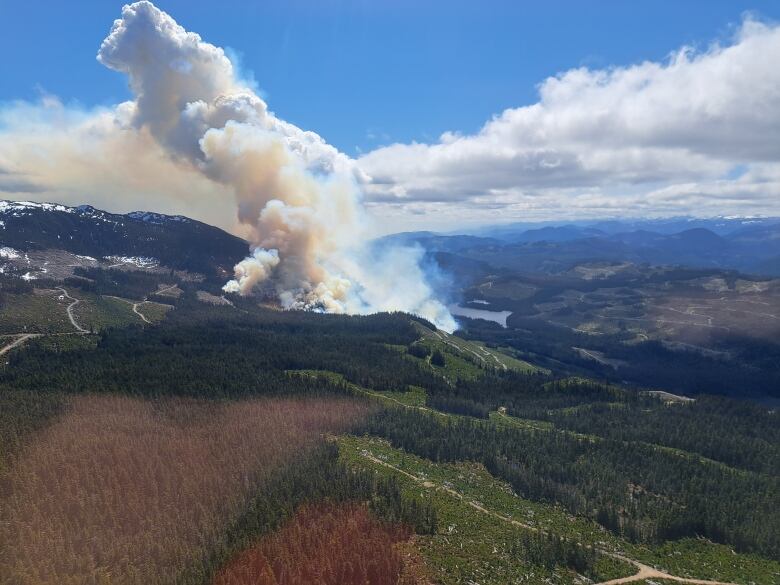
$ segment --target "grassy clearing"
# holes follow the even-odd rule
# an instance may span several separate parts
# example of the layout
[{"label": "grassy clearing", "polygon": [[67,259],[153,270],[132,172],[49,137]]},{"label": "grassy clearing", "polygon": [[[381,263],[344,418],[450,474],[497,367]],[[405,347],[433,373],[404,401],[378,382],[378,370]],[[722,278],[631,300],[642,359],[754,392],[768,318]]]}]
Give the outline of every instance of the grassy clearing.
[{"label": "grassy clearing", "polygon": [[76,291],[70,295],[82,301],[73,308],[74,319],[83,327],[91,331],[99,331],[111,327],[124,327],[135,324],[143,323],[142,319],[132,311],[132,303],[121,299],[89,293],[82,291]]},{"label": "grassy clearing", "polygon": [[353,383],[346,381],[342,374],[321,370],[288,370],[288,375],[296,376],[323,377],[334,383],[346,384],[355,395],[369,397],[374,399],[389,407],[402,407],[413,408],[427,411],[432,414],[447,417],[452,416],[426,407],[426,392],[422,387],[410,386],[406,392],[380,391],[370,390]]},{"label": "grassy clearing", "polygon": [[417,329],[420,333],[421,339],[418,343],[427,347],[432,351],[439,350],[444,353],[446,363],[443,369],[432,366],[436,370],[444,370],[452,377],[460,377],[466,379],[473,379],[482,375],[489,370],[511,370],[528,373],[541,371],[545,371],[527,362],[518,359],[496,348],[488,348],[481,342],[468,341],[456,336],[440,331],[433,331],[419,324],[415,324]]},{"label": "grassy clearing", "polygon": [[33,333],[55,333],[72,332],[73,328],[67,317],[66,310],[69,301],[60,299],[61,293],[57,291],[43,290],[36,290],[35,294],[5,294],[0,309],[0,334]]},{"label": "grassy clearing", "polygon": [[176,285],[162,284],[158,284],[158,290],[152,293],[160,296],[169,297],[176,299],[180,297],[183,293],[182,289]]},{"label": "grassy clearing", "polygon": [[[394,448],[385,440],[373,437],[342,436],[337,439],[341,457],[351,465],[370,468],[383,475],[396,475],[407,494],[432,500],[439,516],[440,533],[431,537],[419,537],[418,545],[428,564],[442,584],[473,581],[486,584],[512,582],[533,570],[535,582],[571,582],[571,573],[562,581],[564,573],[543,574],[509,553],[516,550],[511,543],[526,529],[479,511],[476,506],[529,527],[603,550],[614,551],[679,577],[725,581],[749,585],[776,585],[780,576],[780,563],[752,555],[736,553],[728,547],[700,539],[686,539],[655,546],[634,545],[621,539],[594,522],[570,515],[558,506],[533,502],[516,496],[509,485],[493,477],[479,464],[466,462],[450,464],[438,464]],[[602,580],[634,574],[635,568],[603,554],[597,567]]]},{"label": "grassy clearing", "polygon": [[[699,539],[687,539],[656,546],[639,546],[628,543],[589,520],[572,516],[559,507],[528,501],[514,495],[510,487],[492,476],[481,466],[473,463],[437,464],[394,448],[382,439],[367,437],[344,437],[339,439],[342,456],[357,465],[368,466],[383,474],[394,474],[410,480],[406,490],[436,498],[437,511],[449,510],[453,518],[463,512],[473,530],[469,535],[476,535],[485,528],[485,519],[468,516],[471,510],[463,510],[464,502],[458,507],[444,497],[449,495],[432,488],[420,491],[423,482],[452,488],[471,502],[476,502],[506,518],[513,519],[534,528],[606,550],[622,553],[629,557],[680,577],[726,581],[748,585],[777,585],[780,581],[780,563],[752,555],[735,553],[728,547]],[[423,554],[434,567],[447,566],[440,575],[454,580],[441,579],[443,583],[455,582],[459,579],[471,579],[480,583],[511,582],[514,569],[508,566],[493,567],[502,578],[495,581],[485,580],[483,573],[477,572],[468,577],[462,572],[454,571],[450,565],[478,566],[479,552],[474,552],[473,558],[455,550],[449,558],[448,547],[453,541],[449,534],[450,542],[422,538]],[[371,396],[392,407],[418,408],[436,416],[453,420],[461,416],[443,413],[421,406],[419,392],[373,392],[351,384],[355,392]],[[559,432],[569,434],[586,441],[599,441],[604,439],[557,428],[550,422],[512,417],[494,411],[485,424],[508,425],[532,432]],[[694,458],[704,463],[721,464],[681,450],[673,450],[677,456]],[[368,454],[409,474],[414,478],[409,478],[368,458]],[[646,443],[647,448],[668,451],[667,447]],[[506,543],[504,535],[491,533],[491,538]],[[455,540],[457,547],[466,546],[467,540]],[[495,561],[499,562],[501,554],[491,552]],[[604,573],[614,576],[617,571],[602,569]],[[605,563],[613,563],[614,559],[606,558]],[[439,526],[446,526],[442,519]]]},{"label": "grassy clearing", "polygon": [[[93,331],[100,331],[109,327],[123,327],[135,324],[146,324],[142,317],[132,309],[136,301],[107,295],[97,295],[81,291],[77,291],[71,295],[82,300],[73,309],[74,315],[78,323],[84,327]],[[149,321],[153,323],[163,319],[172,306],[151,301],[137,302],[137,309]]]},{"label": "grassy clearing", "polygon": [[[80,340],[73,336],[57,335],[65,333],[72,333],[76,331],[67,314],[67,308],[74,301],[65,297],[61,291],[53,289],[35,289],[34,294],[19,294],[5,293],[0,308],[0,344],[9,343],[14,339],[6,336],[28,333],[56,335],[56,337],[46,342],[52,349],[59,351],[74,347],[84,347],[84,340]],[[97,332],[109,327],[122,327],[145,322],[133,310],[133,301],[98,295],[80,290],[70,291],[72,298],[81,301],[73,305],[72,310],[73,317],[80,326],[90,331]],[[172,307],[161,303],[147,302],[139,305],[139,309],[150,322],[161,321]]]},{"label": "grassy clearing", "polygon": [[[591,543],[615,540],[597,525],[583,522],[553,507],[526,501],[515,496],[508,485],[495,479],[481,466],[473,463],[437,464],[405,453],[376,438],[345,436],[337,439],[342,459],[350,465],[372,469],[381,475],[394,475],[400,482],[405,495],[431,501],[436,508],[440,527],[438,535],[417,537],[416,543],[435,579],[442,584],[477,582],[484,585],[517,582],[544,583],[571,583],[576,576],[569,570],[561,568],[550,570],[531,564],[519,554],[517,544],[524,533],[534,533],[531,529],[515,525],[479,510],[479,506],[534,528],[579,538],[585,536]],[[606,556],[600,556],[597,564],[598,578],[606,579],[633,574],[633,567]],[[383,464],[390,464],[404,472],[397,471]]]},{"label": "grassy clearing", "polygon": [[[464,355],[453,348],[438,340],[433,338],[424,338],[415,343],[428,349],[429,354],[427,358],[408,357],[430,368],[436,373],[449,380],[454,381],[458,379],[471,380],[481,377],[484,373],[481,361],[472,356]],[[442,366],[437,366],[431,363],[431,354],[437,351],[441,352],[446,363]]]},{"label": "grassy clearing", "polygon": [[422,387],[412,386],[407,392],[378,392],[374,393],[394,400],[404,405],[412,407],[424,407],[426,404],[426,392]]},{"label": "grassy clearing", "polygon": [[[99,338],[97,335],[84,334],[67,334],[59,334],[41,335],[36,337],[30,338],[25,342],[13,348],[0,359],[0,367],[6,367],[8,359],[19,352],[23,352],[35,348],[54,353],[61,353],[70,351],[94,349],[97,345]],[[14,339],[10,336],[6,337],[0,336],[0,345],[3,345]]]},{"label": "grassy clearing", "polygon": [[519,359],[513,356],[514,351],[510,348],[506,347],[489,348],[481,342],[472,341],[470,342],[458,338],[458,341],[468,343],[479,349],[480,352],[487,352],[492,356],[493,360],[505,365],[507,369],[521,372],[532,373],[536,372],[548,374],[549,370],[536,366],[524,360]]},{"label": "grassy clearing", "polygon": [[713,543],[704,539],[687,538],[677,541],[667,542],[661,545],[651,547],[628,544],[625,549],[632,557],[676,576],[725,581],[732,581],[736,583],[775,584],[780,583],[780,562],[774,561],[748,554],[737,554],[730,547]]},{"label": "grassy clearing", "polygon": [[147,301],[143,303],[139,303],[138,307],[138,311],[142,313],[149,321],[154,322],[161,321],[173,307],[162,303],[158,303],[151,301]]},{"label": "grassy clearing", "polygon": [[[517,498],[506,485],[492,477],[479,465],[465,463],[453,465],[436,464],[394,449],[383,440],[367,438],[348,438],[342,444],[358,453],[364,464],[372,462],[364,456],[366,451],[381,460],[401,469],[422,480],[449,486],[473,501],[483,503],[486,508],[545,531],[610,550],[623,551],[631,557],[676,575],[702,579],[714,579],[738,583],[775,584],[780,573],[780,564],[754,556],[734,553],[730,548],[703,540],[689,539],[653,547],[632,545],[621,540],[591,521],[573,517],[557,507],[539,504]],[[597,437],[557,429],[550,422],[520,419],[496,412],[490,414],[490,424],[515,426],[533,432],[558,432],[571,433],[584,440],[601,440]],[[404,395],[412,393],[395,393],[396,402],[406,401],[408,407],[419,406]],[[453,418],[457,417],[430,410],[432,415]],[[679,456],[692,457],[688,452],[680,452]],[[659,446],[648,444],[648,448],[665,449]],[[441,552],[432,551],[434,557]],[[381,393],[368,392],[375,396]]]}]

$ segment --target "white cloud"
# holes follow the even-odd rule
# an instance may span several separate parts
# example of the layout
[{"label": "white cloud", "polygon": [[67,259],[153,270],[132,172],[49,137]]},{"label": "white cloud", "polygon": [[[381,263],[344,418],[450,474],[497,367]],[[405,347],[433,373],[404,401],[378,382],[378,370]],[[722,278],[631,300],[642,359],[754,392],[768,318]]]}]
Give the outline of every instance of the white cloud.
[{"label": "white cloud", "polygon": [[[780,160],[780,27],[747,18],[729,44],[715,44],[700,53],[686,47],[671,55],[665,63],[646,62],[631,66],[596,70],[581,68],[570,70],[541,82],[538,103],[501,112],[473,136],[449,132],[432,144],[396,144],[371,151],[358,159],[358,165],[370,178],[365,188],[376,209],[427,207],[432,214],[444,202],[475,220],[475,213],[488,221],[495,203],[508,214],[545,217],[588,216],[680,213],[705,214],[746,210],[780,214],[777,178]],[[749,171],[735,180],[723,179],[736,165],[745,165]],[[774,175],[770,181],[758,179],[757,168]]]},{"label": "white cloud", "polygon": [[[198,35],[184,30],[165,15],[149,30],[133,24],[139,18],[151,19],[149,4],[130,5],[101,48],[100,61],[127,74],[136,98],[114,108],[85,110],[60,103],[55,97],[44,95],[39,104],[17,103],[0,106],[0,197],[87,203],[116,211],[152,208],[157,211],[186,214],[251,237],[252,227],[243,222],[257,217],[265,199],[241,203],[237,218],[233,189],[213,172],[203,172],[205,160],[200,140],[210,128],[225,128],[227,119],[282,137],[287,149],[314,175],[355,176],[361,184],[369,213],[381,219],[373,225],[383,232],[408,229],[443,229],[515,219],[595,218],[609,216],[780,214],[780,27],[746,18],[732,39],[699,51],[683,47],[664,61],[601,69],[576,68],[542,81],[537,103],[500,112],[473,136],[450,131],[433,143],[392,144],[351,159],[318,136],[278,119],[222,50],[202,41]],[[218,147],[214,131],[210,145]],[[380,129],[369,130],[380,139]]]}]

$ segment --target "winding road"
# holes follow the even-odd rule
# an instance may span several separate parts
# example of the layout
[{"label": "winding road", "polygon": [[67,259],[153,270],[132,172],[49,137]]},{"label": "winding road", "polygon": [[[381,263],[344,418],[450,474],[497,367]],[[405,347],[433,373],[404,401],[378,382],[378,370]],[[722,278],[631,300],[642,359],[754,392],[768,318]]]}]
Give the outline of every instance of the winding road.
[{"label": "winding road", "polygon": [[132,304],[132,308],[133,312],[139,316],[145,323],[150,324],[152,323],[145,315],[138,310],[138,308],[139,304],[143,304],[147,302],[148,301],[144,301],[141,303],[134,303]]},{"label": "winding road", "polygon": [[[62,287],[55,289],[60,291],[64,297],[71,301],[67,307],[66,312],[69,319],[76,331],[71,333],[55,333],[49,335],[60,335],[83,334],[91,333],[90,331],[82,327],[75,319],[72,309],[82,301],[73,297]],[[21,345],[32,338],[44,336],[40,333],[20,333],[15,340],[0,348],[0,356],[4,355],[16,347]]]},{"label": "winding road", "polygon": [[[617,585],[651,579],[664,579],[691,585],[738,585],[733,583],[675,576],[615,552],[593,547],[596,552],[630,564],[637,568],[637,572],[633,575],[601,582],[595,585]],[[482,513],[502,521],[521,528],[547,535],[546,531],[510,518],[502,514],[484,507],[481,503],[468,499],[461,493],[445,485],[438,485],[429,480],[420,478],[378,458],[363,450],[361,456],[375,463],[386,467],[418,483],[424,488],[441,490],[458,499],[465,502],[470,506]],[[577,542],[578,546],[592,547]]]},{"label": "winding road", "polygon": [[[0,347],[0,356],[4,355],[16,347],[20,346],[31,338],[40,337],[44,335],[57,335],[90,334],[89,330],[81,326],[76,320],[73,310],[77,305],[81,303],[81,300],[71,296],[64,287],[58,287],[54,290],[58,290],[64,298],[68,299],[70,302],[66,308],[66,313],[70,322],[76,331],[68,333],[52,333],[48,334],[38,333],[22,333],[8,335],[17,337],[12,342]],[[145,323],[152,324],[152,322],[142,313],[138,310],[138,306],[151,301],[134,302],[120,297],[111,297],[128,303],[132,305],[133,310]],[[157,292],[173,289],[177,285],[173,285]]]},{"label": "winding road", "polygon": [[131,305],[133,312],[141,318],[145,323],[150,324],[152,323],[145,315],[138,310],[139,305],[147,303],[149,301],[144,300],[140,302],[137,302],[120,297],[115,296],[111,295],[105,295],[106,297],[115,299],[126,303]]},{"label": "winding road", "polygon": [[71,323],[74,327],[80,333],[89,333],[89,331],[78,324],[74,317],[73,312],[73,308],[81,302],[81,300],[70,296],[68,292],[62,286],[57,288],[62,292],[64,297],[72,301],[66,308],[67,315]]},{"label": "winding road", "polygon": [[[107,297],[122,301],[131,305],[134,313],[143,321],[148,324],[154,324],[137,308],[141,305],[148,303],[152,303],[155,301],[149,301],[147,295],[143,300],[138,302],[112,295],[104,295]],[[177,283],[169,286],[159,289],[150,294],[162,295],[164,293],[177,287]],[[163,305],[163,303],[154,303]]]},{"label": "winding road", "polygon": [[[617,585],[651,579],[665,579],[691,585],[738,585],[734,583],[675,576],[615,552],[578,543],[578,545],[593,548],[596,552],[627,563],[637,568],[637,572],[633,575],[598,583],[594,585]],[[486,508],[480,503],[468,499],[461,493],[445,485],[437,485],[429,480],[420,478],[378,458],[364,450],[361,455],[368,460],[391,469],[400,474],[411,479],[425,488],[441,490],[460,500],[464,501],[473,508],[485,514],[518,527],[543,534],[549,534],[545,530],[523,523]],[[382,395],[363,389],[367,394],[391,400],[404,408],[416,410],[427,411],[431,413],[440,414],[436,411],[422,406],[409,405],[401,402],[392,397]]]},{"label": "winding road", "polygon": [[29,334],[20,334],[17,339],[10,343],[0,348],[0,356],[4,355],[12,349],[20,345],[29,339],[32,338],[41,336],[41,334],[36,334],[33,333]]},{"label": "winding road", "polygon": [[[174,284],[166,287],[160,288],[152,293],[153,294],[161,295],[168,291],[173,290],[173,289],[178,287],[178,284]],[[146,298],[143,300],[146,301]]]}]

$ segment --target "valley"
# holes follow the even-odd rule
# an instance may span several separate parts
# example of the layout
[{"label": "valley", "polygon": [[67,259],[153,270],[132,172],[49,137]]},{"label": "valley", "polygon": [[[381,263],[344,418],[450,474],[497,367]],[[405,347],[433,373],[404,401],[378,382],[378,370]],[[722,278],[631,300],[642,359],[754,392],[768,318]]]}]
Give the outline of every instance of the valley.
[{"label": "valley", "polygon": [[[578,264],[564,274],[486,274],[465,285],[461,292],[470,317],[464,331],[478,338],[522,350],[524,358],[568,369],[573,374],[581,373],[682,393],[709,392],[772,399],[778,379],[772,363],[780,348],[777,343],[780,333],[780,280],[721,271],[621,265],[612,271],[606,263]],[[677,374],[687,371],[682,383],[656,377],[652,363],[662,358],[674,361]],[[490,311],[506,316],[506,327],[495,329]],[[709,378],[707,370],[718,370],[720,379]],[[701,385],[691,384],[689,377],[701,377]],[[599,277],[592,277],[592,270],[598,270]]]},{"label": "valley", "polygon": [[[654,390],[625,381],[638,359],[632,351],[654,343],[667,352],[732,363],[738,354],[719,329],[764,343],[773,336],[776,282],[703,271],[582,263],[563,275],[489,274],[464,287],[464,307],[507,312],[506,325],[467,317],[454,335],[403,313],[352,316],[280,310],[261,299],[223,293],[221,278],[155,263],[56,267],[57,255],[47,251],[48,273],[13,268],[0,276],[2,340],[0,374],[0,516],[3,540],[15,543],[0,555],[0,583],[84,583],[109,577],[120,583],[238,585],[326,569],[342,579],[409,584],[596,583],[775,584],[780,573],[777,552],[780,447],[776,412],[765,407],[663,383]],[[326,530],[337,530],[339,544],[321,541]],[[44,563],[34,561],[53,545],[57,552]],[[95,537],[104,544],[95,552],[85,552]],[[172,486],[188,486],[179,496]]]}]

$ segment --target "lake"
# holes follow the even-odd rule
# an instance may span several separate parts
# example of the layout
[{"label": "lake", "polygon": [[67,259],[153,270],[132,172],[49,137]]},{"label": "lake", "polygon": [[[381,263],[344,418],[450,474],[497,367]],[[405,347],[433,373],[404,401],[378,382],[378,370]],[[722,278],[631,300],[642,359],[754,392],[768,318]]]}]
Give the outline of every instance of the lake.
[{"label": "lake", "polygon": [[450,311],[453,315],[466,317],[476,319],[482,319],[495,322],[499,324],[503,327],[506,327],[506,319],[513,313],[510,311],[491,311],[483,309],[476,309],[453,304],[448,307]]}]

